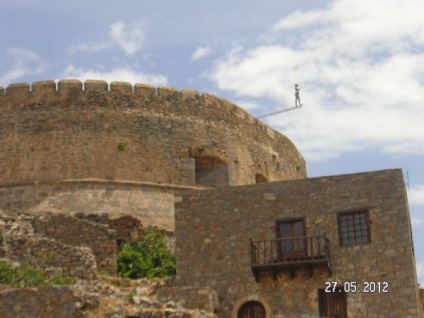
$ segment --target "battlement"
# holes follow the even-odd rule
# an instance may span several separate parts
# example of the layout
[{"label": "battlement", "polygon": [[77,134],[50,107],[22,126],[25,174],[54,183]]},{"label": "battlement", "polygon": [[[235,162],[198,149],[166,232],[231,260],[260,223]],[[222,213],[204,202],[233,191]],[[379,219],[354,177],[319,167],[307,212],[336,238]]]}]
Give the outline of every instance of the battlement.
[{"label": "battlement", "polygon": [[[127,82],[113,82],[109,83],[101,80],[87,80],[83,82],[79,80],[71,79],[57,81],[52,80],[35,82],[31,84],[27,83],[14,83],[5,88],[0,87],[0,107],[8,106],[16,107],[16,105],[32,105],[41,102],[61,102],[65,99],[82,99],[86,98],[90,95],[98,95],[110,99],[118,98],[137,101],[140,104],[148,105],[150,109],[157,102],[156,106],[163,105],[164,100],[174,104],[188,104],[201,106],[196,109],[191,108],[183,115],[190,116],[194,116],[199,115],[205,119],[209,119],[208,115],[215,117],[221,117],[220,120],[228,120],[237,127],[251,125],[254,131],[258,131],[265,132],[267,136],[274,140],[274,138],[285,143],[290,142],[286,137],[278,138],[282,135],[240,107],[228,100],[206,92],[200,93],[198,91],[190,89],[184,89],[180,91],[174,87],[162,86],[157,87],[147,84],[138,83],[134,85]],[[201,107],[203,106],[207,107],[207,111]],[[174,112],[175,110],[168,109],[168,111]],[[201,109],[200,113],[197,111]]]},{"label": "battlement", "polygon": [[222,107],[226,111],[236,112],[238,116],[245,120],[249,117],[253,122],[256,118],[226,99],[222,99],[212,94],[204,92],[200,94],[197,90],[187,89],[179,90],[173,87],[163,86],[156,87],[151,85],[139,83],[133,85],[127,82],[118,82],[114,81],[110,83],[100,80],[87,80],[83,82],[79,80],[68,79],[56,82],[52,80],[35,82],[31,84],[25,82],[11,84],[5,88],[0,87],[0,105],[14,103],[24,103],[29,102],[38,97],[49,97],[49,99],[60,98],[71,93],[79,93],[84,94],[93,93],[117,95],[127,95],[133,98],[139,98],[147,100],[158,99],[197,100],[202,104],[210,106]]},{"label": "battlement", "polygon": [[[87,80],[83,82],[79,80],[67,79],[69,80],[61,80],[57,82],[51,80],[47,81],[39,81],[31,84],[27,83],[14,83],[5,88],[0,87],[0,94],[7,98],[26,97],[30,96],[31,94],[36,95],[61,93],[65,94],[73,90],[107,92],[126,94],[132,94],[151,97],[156,96],[166,97],[180,93],[177,89],[170,87],[157,87],[146,84],[137,84],[133,85],[127,82],[113,82],[109,83],[101,80]],[[185,95],[185,91],[192,91],[188,95],[193,96],[198,95],[198,93],[190,90],[185,90],[180,94]]]}]

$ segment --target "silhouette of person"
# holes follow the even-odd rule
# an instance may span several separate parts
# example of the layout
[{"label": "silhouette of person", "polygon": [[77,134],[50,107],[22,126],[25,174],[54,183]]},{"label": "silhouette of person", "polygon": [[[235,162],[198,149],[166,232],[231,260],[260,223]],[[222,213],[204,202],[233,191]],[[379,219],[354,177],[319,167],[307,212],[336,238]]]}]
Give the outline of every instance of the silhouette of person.
[{"label": "silhouette of person", "polygon": [[295,105],[296,107],[301,106],[302,106],[300,99],[299,93],[300,89],[297,84],[294,85],[295,91]]}]

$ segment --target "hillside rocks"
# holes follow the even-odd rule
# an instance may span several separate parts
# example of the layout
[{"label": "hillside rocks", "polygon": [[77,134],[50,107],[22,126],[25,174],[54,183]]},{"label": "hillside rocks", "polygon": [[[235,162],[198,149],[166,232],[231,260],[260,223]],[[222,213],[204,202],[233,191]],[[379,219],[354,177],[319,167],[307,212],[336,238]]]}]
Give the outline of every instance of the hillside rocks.
[{"label": "hillside rocks", "polygon": [[[108,243],[115,243],[116,233],[101,222],[60,214],[46,214],[42,217],[23,214],[11,215],[0,214],[0,260],[16,265],[28,263],[33,267],[43,269],[47,277],[59,274],[63,276],[76,278],[77,282],[72,286],[55,286],[19,289],[0,285],[0,317],[8,318],[25,317],[35,318],[39,317],[48,318],[65,317],[97,318],[156,317],[213,318],[218,308],[218,297],[212,289],[175,286],[175,278],[163,279],[140,279],[136,280],[100,275],[104,271],[97,264],[107,263],[110,269],[116,246]],[[116,272],[116,261],[113,269],[112,273]]]},{"label": "hillside rocks", "polygon": [[[102,279],[93,281],[81,280],[72,286],[58,286],[18,289],[4,287],[0,295],[0,317],[8,318],[17,317],[62,317],[101,318],[105,317],[112,318],[159,318],[163,317],[174,318],[216,318],[213,311],[217,309],[216,296],[212,290],[187,288],[183,292],[180,287],[170,286],[170,279],[147,279],[133,280],[104,277]],[[184,294],[198,295],[197,302],[188,303],[184,301]],[[192,308],[193,304],[200,307]]]}]

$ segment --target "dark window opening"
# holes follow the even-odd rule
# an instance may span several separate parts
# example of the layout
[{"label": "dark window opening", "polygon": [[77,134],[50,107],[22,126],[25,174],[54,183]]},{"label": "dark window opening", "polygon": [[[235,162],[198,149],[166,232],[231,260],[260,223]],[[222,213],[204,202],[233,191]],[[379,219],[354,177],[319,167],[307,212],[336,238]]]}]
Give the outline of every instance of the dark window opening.
[{"label": "dark window opening", "polygon": [[264,183],[269,182],[268,179],[264,176],[258,173],[258,174],[255,175],[255,179],[257,185],[259,183]]},{"label": "dark window opening", "polygon": [[339,235],[340,245],[346,245],[358,243],[370,242],[370,237],[369,216],[368,211],[352,211],[338,214]]},{"label": "dark window opening", "polygon": [[265,308],[260,302],[256,301],[249,301],[247,302],[241,306],[238,312],[237,318],[264,318],[266,317],[266,313]]},{"label": "dark window opening", "polygon": [[318,292],[319,304],[319,308],[320,318],[334,317],[335,318],[348,318],[347,311],[347,305],[346,294],[342,288],[337,288],[332,292],[328,292],[324,289],[319,289]]},{"label": "dark window opening", "polygon": [[228,166],[226,162],[216,157],[206,156],[202,157],[195,157],[195,178],[196,184],[214,187],[220,187],[229,186],[229,173]]}]

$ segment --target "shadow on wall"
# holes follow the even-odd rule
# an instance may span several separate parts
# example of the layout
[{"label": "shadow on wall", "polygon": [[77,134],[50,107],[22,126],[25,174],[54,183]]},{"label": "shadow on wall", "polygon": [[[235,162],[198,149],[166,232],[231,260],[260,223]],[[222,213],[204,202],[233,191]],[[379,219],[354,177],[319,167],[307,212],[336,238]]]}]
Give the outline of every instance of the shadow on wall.
[{"label": "shadow on wall", "polygon": [[258,173],[255,176],[255,180],[256,184],[261,183],[265,183],[270,181],[264,176]]},{"label": "shadow on wall", "polygon": [[142,224],[140,220],[130,215],[124,215],[124,216],[110,220],[109,223],[110,228],[115,230],[117,234],[117,247],[118,253],[124,244],[136,241],[140,239],[143,234],[144,229]]},{"label": "shadow on wall", "polygon": [[214,187],[224,187],[229,186],[229,171],[227,163],[221,159],[216,157],[207,156],[203,157],[199,157],[195,158],[195,180],[196,184]]},{"label": "shadow on wall", "polygon": [[200,185],[212,187],[228,187],[230,184],[230,171],[228,163],[223,159],[216,155],[215,152],[207,151],[202,147],[193,147],[188,150],[189,157],[194,159],[195,184]]}]

